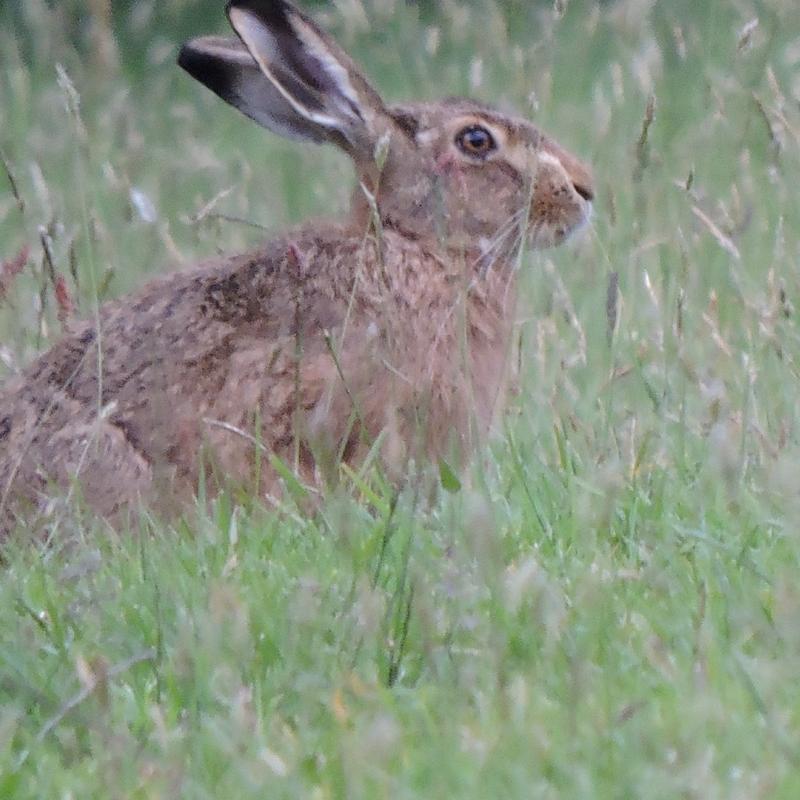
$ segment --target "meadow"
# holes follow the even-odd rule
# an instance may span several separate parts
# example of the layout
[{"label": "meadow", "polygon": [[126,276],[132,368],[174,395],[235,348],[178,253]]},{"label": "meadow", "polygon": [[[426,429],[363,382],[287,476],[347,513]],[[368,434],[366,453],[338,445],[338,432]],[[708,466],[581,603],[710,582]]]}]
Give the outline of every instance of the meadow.
[{"label": "meadow", "polygon": [[[519,340],[522,385],[491,445],[463,471],[444,467],[436,497],[419,496],[412,482],[398,494],[376,470],[346,471],[315,514],[308,514],[298,485],[275,505],[241,492],[224,494],[168,524],[144,510],[124,531],[111,530],[78,508],[47,542],[17,534],[2,545],[0,569],[0,798],[223,798],[795,798],[800,796],[800,395],[800,9],[795,0],[640,0],[539,2],[346,0],[312,7],[390,100],[469,94],[523,112],[593,166],[598,190],[593,222],[578,241],[524,257]],[[102,3],[0,4],[0,380],[57,340],[64,325],[157,275],[215,254],[251,247],[293,222],[345,209],[351,189],[350,165],[336,151],[288,143],[251,124],[184,75],[173,62],[183,38],[225,29],[222,1],[130,2],[104,19]]]}]

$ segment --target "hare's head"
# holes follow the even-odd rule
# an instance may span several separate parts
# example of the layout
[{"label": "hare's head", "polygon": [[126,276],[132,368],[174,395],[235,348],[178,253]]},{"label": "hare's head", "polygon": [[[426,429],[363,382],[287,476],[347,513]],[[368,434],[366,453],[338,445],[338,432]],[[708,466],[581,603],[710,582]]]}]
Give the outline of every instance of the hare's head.
[{"label": "hare's head", "polygon": [[448,247],[508,252],[523,243],[542,248],[559,243],[588,219],[593,195],[591,175],[584,165],[531,124],[473,101],[454,99],[428,104],[386,105],[342,49],[287,0],[231,0],[226,11],[238,38],[202,37],[185,44],[178,62],[193,76],[252,119],[283,136],[315,142],[333,142],[353,158],[360,182],[353,213],[360,219],[377,210],[383,225],[418,239],[432,238]]}]

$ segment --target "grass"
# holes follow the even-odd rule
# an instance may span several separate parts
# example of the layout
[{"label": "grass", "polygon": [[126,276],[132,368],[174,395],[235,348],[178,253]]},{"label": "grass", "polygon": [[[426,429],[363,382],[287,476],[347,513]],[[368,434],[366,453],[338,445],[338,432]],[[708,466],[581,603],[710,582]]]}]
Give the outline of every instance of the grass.
[{"label": "grass", "polygon": [[[521,333],[524,384],[493,444],[432,503],[408,490],[396,498],[374,475],[330,497],[314,518],[292,504],[267,510],[253,497],[226,496],[170,527],[143,512],[118,534],[87,518],[46,547],[20,536],[5,544],[0,591],[0,797],[612,798],[795,798],[800,792],[800,606],[798,304],[800,285],[800,20],[794,0],[654,4],[639,0],[542,4],[442,3],[439,9],[378,0],[321,12],[390,99],[469,93],[517,106],[594,165],[600,194],[591,231],[575,245],[528,257]],[[9,374],[59,337],[61,323],[171,267],[257,243],[265,234],[244,219],[272,229],[347,205],[348,165],[333,152],[296,146],[261,132],[192,84],[172,64],[177,38],[221,27],[219,8],[187,1],[162,12],[143,2],[113,19],[117,38],[77,26],[34,1],[0,12],[0,149],[15,186],[0,171],[0,245],[5,295],[0,312],[0,361]]]}]

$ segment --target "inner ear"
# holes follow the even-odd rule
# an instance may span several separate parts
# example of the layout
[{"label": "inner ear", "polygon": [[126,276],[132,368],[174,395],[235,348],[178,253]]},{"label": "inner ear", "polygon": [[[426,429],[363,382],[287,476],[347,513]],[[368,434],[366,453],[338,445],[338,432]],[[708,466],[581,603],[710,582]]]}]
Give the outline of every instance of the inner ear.
[{"label": "inner ear", "polygon": [[[206,86],[227,102],[264,127],[288,138],[321,142],[327,139],[318,127],[309,124],[305,118],[297,113],[275,86],[266,78],[248,50],[239,38],[227,38],[215,36],[207,36],[190,40],[181,49],[178,60],[179,65],[194,78]],[[284,76],[283,81],[292,86],[292,76]]]},{"label": "inner ear", "polygon": [[246,0],[235,0],[227,6],[229,20],[266,77],[271,81],[298,113],[306,115],[309,120],[326,128],[342,130],[344,121],[350,125],[362,122],[358,95],[353,86],[346,67],[337,56],[336,47],[305,17],[287,3],[281,2],[255,4]]}]

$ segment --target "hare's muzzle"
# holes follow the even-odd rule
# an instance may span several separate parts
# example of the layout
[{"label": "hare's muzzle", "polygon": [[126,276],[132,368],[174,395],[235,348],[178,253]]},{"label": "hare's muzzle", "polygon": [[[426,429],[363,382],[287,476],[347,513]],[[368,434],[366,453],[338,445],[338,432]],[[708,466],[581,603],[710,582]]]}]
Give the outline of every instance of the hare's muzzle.
[{"label": "hare's muzzle", "polygon": [[582,162],[551,139],[542,137],[538,154],[538,168],[531,208],[531,238],[534,247],[541,248],[558,245],[586,223],[590,217],[594,195],[593,179],[589,170]]},{"label": "hare's muzzle", "polygon": [[572,185],[573,189],[587,202],[591,203],[594,198],[594,181],[590,170],[584,163],[548,137],[543,137],[542,146],[542,152],[547,153],[558,161]]}]

